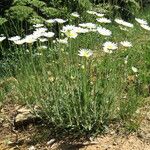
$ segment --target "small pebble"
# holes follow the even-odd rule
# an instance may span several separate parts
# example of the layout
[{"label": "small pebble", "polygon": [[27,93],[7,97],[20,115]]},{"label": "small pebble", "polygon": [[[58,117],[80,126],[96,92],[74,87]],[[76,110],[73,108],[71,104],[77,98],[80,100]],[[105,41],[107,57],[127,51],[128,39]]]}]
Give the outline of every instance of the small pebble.
[{"label": "small pebble", "polygon": [[55,139],[51,139],[51,140],[47,142],[47,146],[48,144],[49,146],[55,143],[56,140]]},{"label": "small pebble", "polygon": [[117,142],[113,142],[114,147],[115,146],[118,145]]}]

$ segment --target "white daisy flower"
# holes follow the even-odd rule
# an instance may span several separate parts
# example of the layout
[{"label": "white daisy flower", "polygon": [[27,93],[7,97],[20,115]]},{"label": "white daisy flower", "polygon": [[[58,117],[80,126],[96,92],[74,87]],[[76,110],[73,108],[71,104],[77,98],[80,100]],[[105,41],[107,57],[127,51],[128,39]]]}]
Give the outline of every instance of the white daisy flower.
[{"label": "white daisy flower", "polygon": [[88,10],[87,13],[89,14],[93,14],[93,15],[97,14],[97,12]]},{"label": "white daisy flower", "polygon": [[55,21],[61,24],[67,22],[67,20],[64,20],[60,18],[53,19],[55,20]]},{"label": "white daisy flower", "polygon": [[121,24],[127,27],[133,28],[133,24],[132,24],[128,22],[124,22]]},{"label": "white daisy flower", "polygon": [[45,28],[35,28],[37,29],[33,32],[38,33],[43,33],[47,31],[49,29]]},{"label": "white daisy flower", "polygon": [[121,24],[125,21],[124,20],[120,19],[115,19],[114,21],[117,23],[123,25]]},{"label": "white daisy flower", "polygon": [[138,18],[135,18],[135,19],[138,23],[147,25],[148,23],[146,20]]},{"label": "white daisy flower", "polygon": [[76,38],[78,35],[77,31],[76,33],[76,28],[78,28],[73,25],[67,25],[66,27],[65,25],[61,31],[62,32],[68,37],[71,38]]},{"label": "white daisy flower", "polygon": [[118,48],[117,44],[113,42],[108,41],[104,43],[103,46],[103,51],[107,53],[112,53],[112,51],[117,49]]},{"label": "white daisy flower", "polygon": [[54,37],[55,33],[53,32],[46,32],[42,34],[44,35],[42,36],[49,38]]},{"label": "white daisy flower", "polygon": [[27,35],[24,40],[26,40],[24,42],[29,44],[33,43],[37,40],[35,36],[32,34],[31,35]]},{"label": "white daisy flower", "polygon": [[137,74],[138,70],[136,67],[132,66],[132,70],[135,74],[136,72]]},{"label": "white daisy flower", "polygon": [[61,32],[65,32],[64,33],[69,30],[74,30],[76,27],[73,25],[66,25],[65,27],[64,25],[61,31]]},{"label": "white daisy flower", "polygon": [[73,30],[69,30],[65,32],[65,35],[69,38],[74,38],[74,39],[78,36],[77,32],[76,32]]},{"label": "white daisy flower", "polygon": [[91,29],[96,28],[96,24],[92,23],[81,23],[83,24],[79,24],[79,26]]},{"label": "white daisy flower", "polygon": [[106,42],[102,45],[108,49],[114,50],[118,48],[117,44],[113,42],[108,41]]},{"label": "white daisy flower", "polygon": [[132,47],[132,43],[128,41],[123,41],[119,43],[121,44],[121,45],[125,47]]},{"label": "white daisy flower", "polygon": [[19,36],[14,36],[7,39],[11,41],[16,41],[21,39],[21,37]]},{"label": "white daisy flower", "polygon": [[140,26],[144,29],[150,31],[150,26],[149,26],[145,24],[141,24]]},{"label": "white daisy flower", "polygon": [[111,20],[106,18],[97,18],[96,20],[101,23],[111,23]]},{"label": "white daisy flower", "polygon": [[15,40],[14,43],[18,45],[21,45],[25,43],[26,42],[25,39],[20,39],[22,40]]},{"label": "white daisy flower", "polygon": [[107,29],[102,27],[98,27],[97,30],[100,34],[105,36],[109,36],[113,33],[111,31]]},{"label": "white daisy flower", "polygon": [[71,16],[78,18],[80,17],[79,13],[78,12],[74,12],[70,14],[72,15]]},{"label": "white daisy flower", "polygon": [[38,38],[40,42],[45,42],[49,40],[46,38]]},{"label": "white daisy flower", "polygon": [[79,52],[78,56],[79,54],[79,56],[88,58],[93,55],[93,51],[89,49],[80,49]]},{"label": "white daisy flower", "polygon": [[57,42],[63,44],[68,44],[68,38],[64,38],[66,39],[57,39]]},{"label": "white daisy flower", "polygon": [[121,19],[115,19],[115,22],[121,25],[132,28],[133,26],[134,25]]},{"label": "white daisy flower", "polygon": [[7,38],[5,37],[0,37],[0,42],[1,42]]},{"label": "white daisy flower", "polygon": [[40,32],[34,31],[32,35],[35,36],[33,37],[37,39],[41,37],[42,37],[45,32]]},{"label": "white daisy flower", "polygon": [[105,14],[98,13],[94,14],[99,17],[103,17]]},{"label": "white daisy flower", "polygon": [[74,30],[75,31],[78,33],[85,33],[89,32],[89,30],[84,28],[79,27],[75,27]]},{"label": "white daisy flower", "polygon": [[45,25],[43,24],[36,24],[34,25],[33,26],[33,27],[38,28],[43,27]]}]

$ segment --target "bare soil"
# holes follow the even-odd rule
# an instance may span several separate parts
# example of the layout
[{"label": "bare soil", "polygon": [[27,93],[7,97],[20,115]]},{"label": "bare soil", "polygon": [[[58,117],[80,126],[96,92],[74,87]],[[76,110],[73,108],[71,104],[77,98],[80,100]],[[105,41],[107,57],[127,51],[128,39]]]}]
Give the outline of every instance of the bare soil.
[{"label": "bare soil", "polygon": [[[111,130],[112,131],[108,133],[103,135],[100,135],[93,139],[88,137],[86,141],[84,138],[84,141],[80,140],[73,141],[66,137],[61,137],[56,139],[53,135],[52,131],[50,132],[48,127],[47,127],[41,122],[31,123],[16,130],[14,127],[13,121],[15,114],[15,109],[16,105],[15,105],[10,102],[9,102],[4,105],[4,106],[0,108],[0,150],[150,150],[150,111],[148,105],[139,111],[143,111],[143,117],[141,122],[140,127],[137,132],[132,133],[128,134],[122,133],[117,133],[115,129]],[[60,133],[61,135],[61,131],[60,129]]]}]

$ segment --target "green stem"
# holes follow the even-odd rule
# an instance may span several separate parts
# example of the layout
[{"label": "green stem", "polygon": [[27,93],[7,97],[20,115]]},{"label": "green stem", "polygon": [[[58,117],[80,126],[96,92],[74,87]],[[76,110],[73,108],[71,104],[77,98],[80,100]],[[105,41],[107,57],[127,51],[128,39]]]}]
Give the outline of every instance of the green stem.
[{"label": "green stem", "polygon": [[88,101],[88,96],[87,98],[88,94],[87,91],[88,93],[87,88],[87,81],[88,83],[87,78],[87,62],[86,58],[82,61],[84,61],[83,64],[84,64],[83,73],[83,105],[85,109],[86,109]]}]

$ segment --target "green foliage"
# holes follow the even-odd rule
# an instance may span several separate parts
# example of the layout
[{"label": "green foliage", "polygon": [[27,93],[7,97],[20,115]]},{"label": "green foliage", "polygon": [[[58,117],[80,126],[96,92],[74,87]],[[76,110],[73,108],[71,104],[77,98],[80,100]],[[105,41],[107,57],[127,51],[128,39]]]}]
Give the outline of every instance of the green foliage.
[{"label": "green foliage", "polygon": [[[121,14],[122,14],[123,18],[127,20],[128,18],[130,19],[135,13],[139,11],[140,7],[146,3],[148,3],[146,1],[138,0],[110,0],[112,1],[106,0],[50,0],[52,1],[46,0],[15,0],[11,2],[4,1],[6,2],[1,4],[6,6],[4,7],[3,5],[2,12],[3,12],[1,18],[3,18],[10,21],[9,22],[9,23],[5,24],[6,28],[10,25],[10,22],[12,23],[13,21],[18,23],[20,21],[29,26],[31,25],[29,24],[34,22],[30,20],[32,19],[30,18],[37,18],[41,20],[43,20],[49,18],[62,17],[66,17],[67,19],[68,14],[69,14],[74,11],[77,11],[82,14],[85,10],[90,9],[92,8],[92,4],[98,5],[96,6],[97,10],[101,12],[107,11],[111,11],[110,15],[115,16]],[[19,27],[14,27],[17,28]],[[3,31],[2,29],[1,32]]]},{"label": "green foliage", "polygon": [[46,3],[42,2],[44,1],[30,0],[23,0],[21,1],[15,0],[13,4],[16,5],[24,5],[22,6],[27,5],[34,6],[38,8],[45,6],[46,6]]},{"label": "green foliage", "polygon": [[41,1],[33,0],[32,2],[31,0],[29,4],[37,8],[42,8],[43,6],[47,6],[45,5],[47,4]]},{"label": "green foliage", "polygon": [[89,0],[78,0],[79,6],[82,8],[88,9],[92,6]]},{"label": "green foliage", "polygon": [[61,11],[57,10],[56,8],[48,7],[44,7],[42,10],[43,14],[48,18],[53,18],[61,16]]},{"label": "green foliage", "polygon": [[15,6],[11,7],[7,12],[6,10],[6,16],[12,18],[10,19],[14,19],[17,20],[22,21],[29,18],[30,17],[34,15],[35,15],[35,13],[32,8],[31,8],[27,6]]},{"label": "green foliage", "polygon": [[[0,20],[1,24],[6,22],[5,21],[5,20],[9,20],[7,24],[5,24],[6,28],[12,24],[12,22],[15,29],[12,30],[19,30],[23,31],[25,29],[20,29],[18,26],[17,24],[20,24],[19,25],[23,23],[24,24],[30,28],[30,22],[31,24],[35,21],[32,21],[32,19],[37,19],[41,20],[37,22],[42,22],[42,20],[47,19],[58,17],[67,17],[69,12],[76,11],[82,12],[87,9],[91,6],[91,3],[87,0],[54,0],[50,1],[44,0],[15,0],[11,3],[3,3],[8,6],[6,8],[5,6],[3,10],[4,14],[2,14],[1,18],[5,18],[2,20],[3,19]],[[11,32],[8,32],[8,34],[11,34]],[[15,24],[16,26],[16,27],[14,26]],[[23,25],[22,28],[24,27]]]},{"label": "green foliage", "polygon": [[121,17],[126,20],[131,19],[131,17],[135,17],[134,16],[141,8],[142,4],[142,0],[93,0],[92,2],[99,6],[104,7],[107,9],[105,10],[110,10],[112,14],[113,17],[114,15],[114,17],[119,15],[123,16]]},{"label": "green foliage", "polygon": [[7,23],[7,19],[5,18],[0,17],[0,26],[4,24],[6,21]]}]

